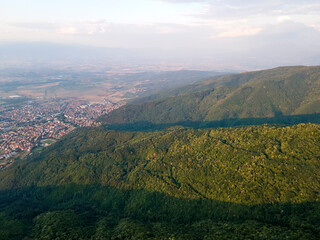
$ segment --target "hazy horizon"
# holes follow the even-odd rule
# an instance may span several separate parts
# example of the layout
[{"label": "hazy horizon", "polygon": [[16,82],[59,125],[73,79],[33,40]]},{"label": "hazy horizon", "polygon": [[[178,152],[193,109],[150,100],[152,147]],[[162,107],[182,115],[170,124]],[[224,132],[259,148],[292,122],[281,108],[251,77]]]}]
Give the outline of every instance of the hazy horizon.
[{"label": "hazy horizon", "polygon": [[[117,49],[112,55],[99,53],[99,63],[106,64],[111,60],[121,63],[121,59],[132,61],[138,64],[153,63],[181,64],[182,68],[207,69],[237,69],[250,70],[267,68],[286,65],[320,65],[320,3],[314,0],[292,1],[256,1],[248,0],[239,2],[234,0],[218,1],[194,0],[144,0],[132,1],[128,0],[108,1],[96,0],[92,1],[82,0],[76,2],[59,0],[54,2],[35,0],[28,1],[16,0],[0,4],[0,42],[2,46],[0,60],[4,63],[7,59],[25,61],[14,45],[25,45],[25,49],[40,42],[39,48],[33,46],[34,54],[26,60],[38,59],[37,54],[47,55],[49,60],[51,56],[50,49],[43,48],[43,43],[58,44],[64,46],[55,50],[67,53],[66,46],[74,45],[81,48],[86,48],[88,60],[97,55],[94,49],[99,48]],[[78,55],[70,50],[70,58],[79,59]],[[6,44],[14,46],[10,50]]]}]

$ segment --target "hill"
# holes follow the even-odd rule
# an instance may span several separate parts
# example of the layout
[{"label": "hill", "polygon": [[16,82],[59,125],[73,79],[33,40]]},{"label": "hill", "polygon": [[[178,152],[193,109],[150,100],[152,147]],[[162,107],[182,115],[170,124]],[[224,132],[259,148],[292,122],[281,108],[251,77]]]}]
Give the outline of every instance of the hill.
[{"label": "hill", "polygon": [[[309,67],[300,66],[296,67],[282,67],[268,70],[224,76],[192,84],[182,88],[174,90],[170,92],[171,96],[168,98],[168,93],[151,97],[152,100],[124,106],[100,118],[99,121],[108,124],[139,124],[143,126],[147,123],[152,124],[170,124],[172,125],[184,123],[201,122],[210,123],[206,126],[216,126],[216,121],[224,121],[223,125],[231,126],[236,125],[237,121],[241,120],[241,125],[247,123],[251,124],[262,123],[280,123],[319,122],[319,117],[311,114],[320,114],[320,67]],[[305,120],[306,115],[311,115],[311,117]]]},{"label": "hill", "polygon": [[191,129],[178,127],[170,128],[165,131],[147,132],[120,132],[103,128],[79,129],[66,136],[60,141],[39,153],[34,153],[25,160],[18,162],[10,168],[0,172],[1,203],[0,207],[1,235],[11,239],[27,237],[34,239],[63,239],[67,236],[71,239],[122,239],[247,239],[294,238],[319,239],[319,229],[320,169],[319,163],[320,153],[320,125],[301,124],[293,126],[260,126],[237,128],[211,129]]}]

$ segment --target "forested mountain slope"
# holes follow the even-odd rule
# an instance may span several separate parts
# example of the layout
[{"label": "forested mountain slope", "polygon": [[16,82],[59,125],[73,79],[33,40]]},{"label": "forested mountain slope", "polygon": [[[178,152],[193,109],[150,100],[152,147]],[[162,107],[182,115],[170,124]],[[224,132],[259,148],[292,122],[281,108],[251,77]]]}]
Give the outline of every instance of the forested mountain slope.
[{"label": "forested mountain slope", "polygon": [[288,127],[270,127],[266,126],[241,128],[196,130],[180,128],[174,128],[166,131],[145,133],[137,132],[120,132],[104,130],[102,127],[89,130],[79,130],[69,135],[64,139],[38,155],[34,154],[27,160],[5,171],[0,172],[0,185],[2,189],[32,186],[60,185],[69,183],[84,184],[96,184],[116,187],[122,189],[143,189],[160,192],[180,198],[206,198],[223,201],[252,204],[292,201],[297,202],[319,199],[320,179],[320,129],[318,125],[308,125]]},{"label": "forested mountain slope", "polygon": [[[285,116],[293,116],[316,114],[320,113],[320,67],[282,67],[269,70],[230,75],[208,80],[190,85],[172,92],[172,97],[163,98],[136,104],[130,104],[122,107],[100,118],[100,121],[107,124],[122,124],[146,122],[157,124],[170,124],[182,122],[201,122],[220,121],[234,119],[250,119],[254,124],[254,119],[269,118],[277,118],[272,122],[281,123],[285,123],[289,120]],[[310,119],[317,122],[318,117]]]},{"label": "forested mountain slope", "polygon": [[0,235],[12,239],[21,239],[26,236],[32,239],[66,239],[99,239],[148,239],[168,239],[172,237],[179,239],[272,239],[295,238],[318,239],[320,226],[319,204],[320,194],[320,126],[311,124],[302,124],[294,126],[263,126],[217,129],[205,129],[199,130],[176,127],[157,132],[119,132],[103,128],[79,129],[73,132],[60,141],[39,153],[34,153],[26,160],[16,163],[12,167],[0,172],[1,201],[0,208]]}]

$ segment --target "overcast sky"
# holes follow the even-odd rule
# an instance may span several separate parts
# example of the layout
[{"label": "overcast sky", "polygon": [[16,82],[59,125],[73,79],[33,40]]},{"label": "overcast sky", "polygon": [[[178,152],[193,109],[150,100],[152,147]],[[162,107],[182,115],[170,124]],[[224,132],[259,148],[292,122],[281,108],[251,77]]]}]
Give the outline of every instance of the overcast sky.
[{"label": "overcast sky", "polygon": [[320,0],[215,0],[211,1],[201,0],[53,0],[0,0],[0,41],[10,42],[21,41],[46,41],[62,43],[74,43],[106,47],[172,50],[182,53],[187,57],[205,58],[209,55],[218,60],[225,60],[247,58],[255,59],[265,57],[264,61],[272,62],[274,56],[281,60],[281,64],[302,64],[315,63],[320,55]]}]

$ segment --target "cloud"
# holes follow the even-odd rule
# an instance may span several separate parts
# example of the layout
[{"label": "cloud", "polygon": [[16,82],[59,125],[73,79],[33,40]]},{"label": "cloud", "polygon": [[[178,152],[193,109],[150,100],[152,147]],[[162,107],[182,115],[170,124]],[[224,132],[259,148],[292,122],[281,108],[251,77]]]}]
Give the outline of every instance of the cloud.
[{"label": "cloud", "polygon": [[111,23],[105,20],[92,20],[90,21],[84,21],[65,23],[55,23],[54,27],[54,31],[47,31],[46,38],[55,41],[62,39],[64,42],[84,44],[107,47],[122,48],[137,48],[144,49],[150,58],[167,59],[164,61],[184,61],[197,64],[218,63],[225,66],[239,66],[251,68],[263,68],[281,65],[311,64],[315,62],[310,60],[312,56],[320,53],[320,32],[314,27],[309,27],[304,24],[288,20],[260,26],[256,26],[248,20],[211,20],[207,23],[202,25],[157,24],[144,25],[132,24],[119,24]]},{"label": "cloud", "polygon": [[318,31],[320,31],[320,23],[314,23],[316,24],[313,24],[310,26]]},{"label": "cloud", "polygon": [[279,16],[277,19],[278,22],[280,23],[286,21],[288,21],[292,19],[290,16]]},{"label": "cloud", "polygon": [[9,23],[9,25],[14,27],[27,29],[36,30],[49,30],[57,28],[57,24],[53,22],[46,22],[43,21],[39,22],[17,22]]},{"label": "cloud", "polygon": [[62,27],[58,29],[57,30],[58,33],[63,34],[77,34],[79,33],[77,29],[78,28],[72,27],[74,26],[71,26],[67,27]]},{"label": "cloud", "polygon": [[246,48],[242,48],[248,50],[248,55],[253,55],[257,59],[262,59],[263,57],[275,61],[286,61],[290,64],[296,64],[300,62],[300,64],[306,64],[305,59],[314,54],[320,52],[320,32],[311,27],[307,26],[303,24],[291,21],[285,21],[279,24],[272,24],[265,26],[263,30],[261,30],[259,34],[249,37],[245,37],[241,39],[237,39],[237,44],[244,46],[246,43]]},{"label": "cloud", "polygon": [[207,0],[158,0],[156,1],[163,2],[176,3],[180,4],[187,3],[196,3],[207,2]]},{"label": "cloud", "polygon": [[156,31],[160,34],[171,34],[177,31],[173,28],[171,27],[158,27],[158,31]]},{"label": "cloud", "polygon": [[217,34],[212,35],[210,38],[214,39],[215,38],[226,38],[233,37],[246,36],[250,36],[258,34],[262,29],[263,28],[255,27],[239,27],[241,28],[236,28],[231,30],[222,32]]},{"label": "cloud", "polygon": [[261,17],[268,16],[291,15],[306,15],[315,14],[315,15],[320,13],[320,2],[313,0],[292,0],[294,1],[284,0],[281,1],[277,0],[264,1],[258,0],[245,0],[241,1],[235,0],[225,0],[223,1],[215,0],[213,1],[203,1],[206,5],[206,12],[198,15],[198,17],[207,18],[229,19],[233,19],[247,17]]},{"label": "cloud", "polygon": [[170,56],[177,55],[184,59],[193,59],[194,55],[200,58],[206,58],[223,63],[237,63],[255,61],[260,63],[275,64],[303,64],[303,60],[320,49],[320,2],[309,0],[271,0],[267,1],[255,0],[210,0],[165,0],[173,4],[182,4],[195,2],[203,5],[197,14],[191,13],[195,11],[184,11],[184,14],[189,14],[187,23],[174,24],[175,20],[168,19],[168,23],[152,21],[136,24],[128,24],[111,21],[107,19],[63,21],[57,22],[34,22],[6,23],[9,27],[2,25],[2,32],[12,39],[32,39],[85,44],[97,46],[123,48],[139,48],[149,50],[153,48],[158,55],[164,54],[162,49],[167,49]]},{"label": "cloud", "polygon": [[56,22],[21,22],[9,23],[10,26],[27,30],[44,31],[53,31],[57,33],[58,34],[66,34],[70,35],[83,34],[92,34],[105,33],[110,25],[112,23],[110,23],[105,20],[92,20],[90,21],[74,21],[66,23]]}]

